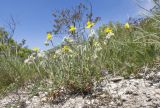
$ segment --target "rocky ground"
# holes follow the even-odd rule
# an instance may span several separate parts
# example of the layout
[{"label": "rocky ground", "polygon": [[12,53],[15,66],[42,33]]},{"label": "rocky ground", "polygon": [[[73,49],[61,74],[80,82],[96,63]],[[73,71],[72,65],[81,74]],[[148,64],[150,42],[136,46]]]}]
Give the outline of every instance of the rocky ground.
[{"label": "rocky ground", "polygon": [[9,93],[8,96],[4,97],[0,100],[0,108],[8,108],[13,107],[15,108],[15,106],[21,108],[160,108],[160,71],[155,70],[153,71],[146,71],[138,75],[137,78],[131,76],[130,78],[126,79],[122,77],[113,77],[105,72],[106,75],[101,82],[97,83],[95,83],[94,92],[92,95],[85,96],[77,95],[72,96],[66,95],[62,95],[59,97],[57,102],[53,101],[48,101],[48,97],[45,97],[49,94],[46,92],[39,92],[38,95],[37,95],[30,97],[29,91],[25,90],[18,90],[18,92],[14,93]]}]

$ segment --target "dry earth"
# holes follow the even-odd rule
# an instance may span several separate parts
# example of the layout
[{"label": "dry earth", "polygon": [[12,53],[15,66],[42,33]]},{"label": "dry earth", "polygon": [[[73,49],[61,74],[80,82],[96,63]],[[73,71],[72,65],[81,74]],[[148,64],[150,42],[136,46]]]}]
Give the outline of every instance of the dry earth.
[{"label": "dry earth", "polygon": [[138,78],[131,77],[127,79],[125,79],[122,77],[113,77],[110,75],[106,73],[106,75],[101,82],[97,83],[95,83],[94,89],[94,93],[90,95],[85,96],[77,95],[71,96],[67,95],[63,95],[57,99],[57,103],[53,101],[47,101],[46,95],[49,93],[45,92],[38,92],[38,95],[37,95],[30,97],[30,93],[28,89],[20,89],[15,93],[9,93],[7,96],[0,99],[0,108],[52,108],[160,108],[160,71],[154,70],[156,71],[149,71],[144,73],[140,73]]}]

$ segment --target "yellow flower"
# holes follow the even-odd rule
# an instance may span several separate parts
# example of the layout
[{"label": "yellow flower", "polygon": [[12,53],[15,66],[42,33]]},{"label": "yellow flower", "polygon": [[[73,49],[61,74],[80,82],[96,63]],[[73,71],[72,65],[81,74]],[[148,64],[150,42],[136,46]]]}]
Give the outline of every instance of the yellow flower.
[{"label": "yellow flower", "polygon": [[76,27],[72,26],[71,25],[69,31],[72,32],[74,32],[76,29]]},{"label": "yellow flower", "polygon": [[96,24],[90,21],[88,21],[87,24],[86,28],[90,28],[94,26]]},{"label": "yellow flower", "polygon": [[125,29],[129,29],[130,27],[129,23],[128,22],[124,25]]},{"label": "yellow flower", "polygon": [[104,32],[107,33],[112,33],[112,30],[108,27],[106,28],[105,28]]},{"label": "yellow flower", "polygon": [[52,38],[52,34],[51,33],[47,33],[47,40],[51,40]]},{"label": "yellow flower", "polygon": [[33,47],[33,51],[38,52],[39,50],[39,48],[35,47],[34,49]]},{"label": "yellow flower", "polygon": [[70,47],[66,45],[64,46],[63,46],[62,50],[65,52],[69,52],[70,51]]}]

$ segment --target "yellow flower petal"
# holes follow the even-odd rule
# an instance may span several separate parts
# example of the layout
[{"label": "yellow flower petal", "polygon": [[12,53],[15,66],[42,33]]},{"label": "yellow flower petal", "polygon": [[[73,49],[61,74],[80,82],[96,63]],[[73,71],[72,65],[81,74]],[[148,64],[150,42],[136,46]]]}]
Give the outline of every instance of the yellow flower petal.
[{"label": "yellow flower petal", "polygon": [[76,27],[72,26],[71,25],[69,31],[72,32],[76,30]]},{"label": "yellow flower petal", "polygon": [[47,33],[47,40],[51,40],[52,38],[52,34],[51,33]]},{"label": "yellow flower petal", "polygon": [[112,33],[112,30],[108,27],[106,28],[105,28],[104,32],[107,33]]},{"label": "yellow flower petal", "polygon": [[129,23],[127,23],[124,25],[125,29],[129,29],[130,27]]},{"label": "yellow flower petal", "polygon": [[86,27],[84,28],[90,28],[94,26],[96,24],[90,21],[88,21]]},{"label": "yellow flower petal", "polygon": [[62,50],[65,52],[69,52],[70,48],[70,47],[66,45],[64,46],[63,46]]},{"label": "yellow flower petal", "polygon": [[33,47],[33,51],[38,52],[39,50],[39,48],[35,47],[34,49]]}]

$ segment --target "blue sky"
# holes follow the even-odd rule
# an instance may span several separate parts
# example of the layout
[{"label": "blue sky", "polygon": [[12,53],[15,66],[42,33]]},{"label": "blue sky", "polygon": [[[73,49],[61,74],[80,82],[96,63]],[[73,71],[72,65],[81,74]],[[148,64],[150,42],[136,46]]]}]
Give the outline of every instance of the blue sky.
[{"label": "blue sky", "polygon": [[[87,3],[88,0],[0,0],[0,26],[7,28],[7,24],[10,20],[10,16],[13,16],[17,24],[17,27],[15,32],[14,39],[18,41],[25,39],[29,48],[38,47],[39,47],[44,50],[48,48],[44,45],[44,43],[46,36],[46,32],[52,30],[53,19],[52,14],[53,10],[56,9],[70,8],[76,5],[81,2]],[[98,25],[100,25],[109,21],[118,21],[123,22],[127,21],[128,17],[130,16],[134,17],[138,16],[140,12],[142,12],[137,6],[135,3],[135,0],[90,0],[93,6],[93,12],[95,16],[100,16],[101,20]],[[149,0],[139,0],[144,7],[149,8],[153,5],[152,4]],[[54,43],[55,45],[59,43],[63,39],[59,37],[55,37],[57,38],[54,38]]]}]

